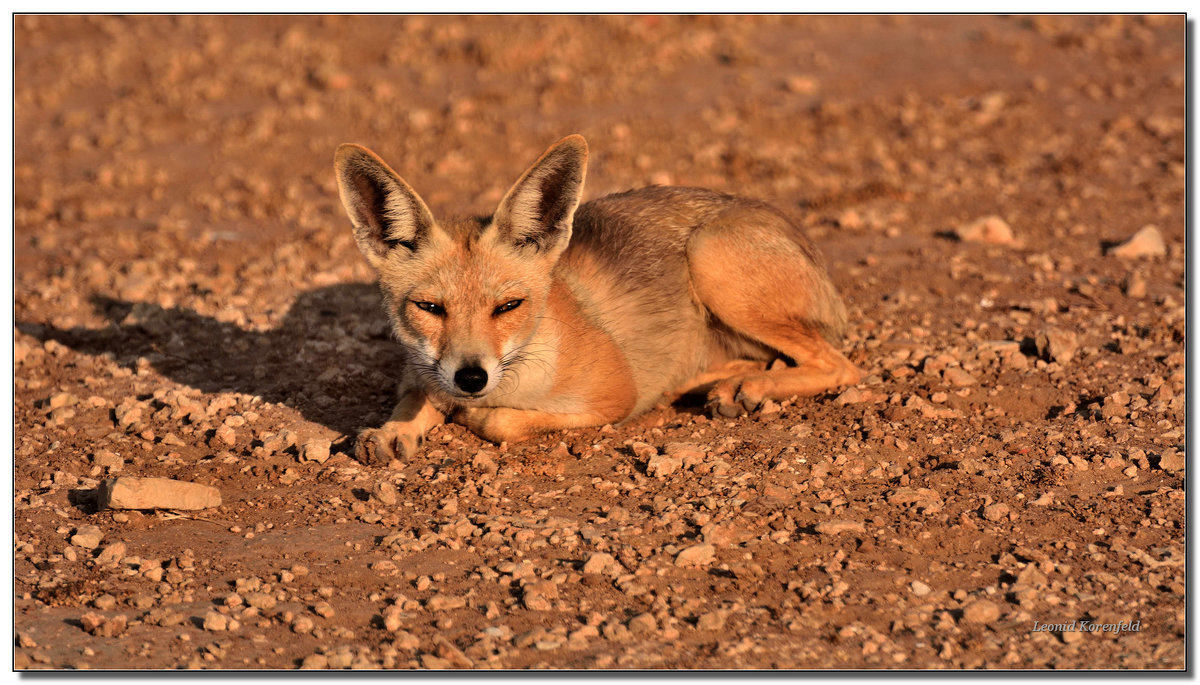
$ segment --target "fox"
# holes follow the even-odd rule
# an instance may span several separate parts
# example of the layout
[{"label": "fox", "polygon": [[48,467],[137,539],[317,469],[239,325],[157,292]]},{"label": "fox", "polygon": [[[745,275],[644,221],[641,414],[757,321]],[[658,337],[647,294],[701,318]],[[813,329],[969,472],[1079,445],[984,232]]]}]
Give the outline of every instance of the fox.
[{"label": "fox", "polygon": [[384,308],[401,349],[397,403],[383,426],[361,430],[354,446],[356,458],[372,466],[415,457],[432,427],[450,420],[491,443],[514,443],[553,431],[620,424],[667,398],[702,394],[713,416],[734,418],[757,410],[765,401],[808,395],[860,381],[861,371],[839,350],[847,325],[847,312],[818,251],[789,217],[768,203],[702,188],[657,185],[604,196],[581,204],[588,154],[586,139],[575,133],[551,145],[510,187],[491,216],[457,216],[438,221],[415,191],[372,150],[347,142],[334,153],[337,184],[358,248],[377,275]]}]

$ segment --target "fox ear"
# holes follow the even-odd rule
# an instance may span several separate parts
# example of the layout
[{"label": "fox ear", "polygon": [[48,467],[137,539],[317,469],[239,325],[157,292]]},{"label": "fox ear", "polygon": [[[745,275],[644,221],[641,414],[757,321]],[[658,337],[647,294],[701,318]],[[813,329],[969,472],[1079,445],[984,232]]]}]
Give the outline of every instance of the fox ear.
[{"label": "fox ear", "polygon": [[335,156],[335,168],[341,200],[353,225],[356,241],[369,263],[377,267],[392,250],[401,248],[413,253],[425,241],[434,225],[432,214],[417,194],[380,158],[365,147],[352,144],[342,144],[337,150]]},{"label": "fox ear", "polygon": [[585,139],[577,134],[564,138],[553,145],[527,170],[502,199],[493,219],[502,239],[521,248],[532,246],[536,251],[556,254],[566,247],[570,237],[574,213],[579,203],[586,172],[587,146]]}]

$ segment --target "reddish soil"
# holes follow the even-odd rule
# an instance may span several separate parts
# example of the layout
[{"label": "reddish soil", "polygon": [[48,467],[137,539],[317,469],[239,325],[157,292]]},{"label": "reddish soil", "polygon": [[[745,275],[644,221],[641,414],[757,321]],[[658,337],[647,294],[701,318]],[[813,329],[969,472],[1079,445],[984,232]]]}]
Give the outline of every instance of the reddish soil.
[{"label": "reddish soil", "polygon": [[[127,17],[18,16],[15,21],[15,664],[16,668],[1183,668],[1185,664],[1185,21],[1180,17]],[[438,212],[486,212],[546,145],[573,131],[586,135],[592,151],[585,198],[657,182],[705,186],[772,201],[797,219],[823,251],[852,314],[847,352],[867,375],[857,388],[772,404],[748,418],[710,420],[697,405],[664,406],[624,425],[556,434],[503,448],[446,424],[413,462],[372,469],[352,459],[355,432],[382,423],[389,412],[397,358],[368,268],[355,246],[331,174],[334,147],[352,140],[380,152]],[[111,475],[160,476],[218,486],[223,506],[200,512],[96,510],[97,484]],[[1162,232],[1164,253],[1128,259],[1107,252],[1148,224]],[[983,244],[956,237],[971,222],[991,215],[1010,225],[1016,241]],[[648,475],[646,461],[682,442],[698,452],[673,474]],[[306,444],[332,440],[328,461],[302,460]]]}]

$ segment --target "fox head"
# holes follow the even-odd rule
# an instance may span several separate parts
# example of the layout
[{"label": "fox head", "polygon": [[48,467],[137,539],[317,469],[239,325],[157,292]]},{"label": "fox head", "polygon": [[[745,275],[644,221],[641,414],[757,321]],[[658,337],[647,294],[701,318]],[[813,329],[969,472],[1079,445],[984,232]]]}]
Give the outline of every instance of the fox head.
[{"label": "fox head", "polygon": [[463,405],[479,400],[497,388],[509,367],[524,357],[546,308],[554,268],[569,241],[585,177],[587,146],[583,137],[574,134],[555,143],[512,186],[491,218],[437,221],[416,192],[373,152],[358,145],[342,144],[334,155],[341,201],[349,215],[358,247],[379,275],[384,302],[396,336],[408,351],[410,363],[428,389]]}]

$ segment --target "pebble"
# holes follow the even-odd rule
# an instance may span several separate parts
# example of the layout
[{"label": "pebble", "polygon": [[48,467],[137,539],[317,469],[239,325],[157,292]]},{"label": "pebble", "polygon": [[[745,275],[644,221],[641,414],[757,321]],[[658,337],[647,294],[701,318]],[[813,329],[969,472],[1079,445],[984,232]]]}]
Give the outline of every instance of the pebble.
[{"label": "pebble", "polygon": [[290,629],[297,634],[307,634],[312,632],[315,626],[314,622],[310,617],[302,615],[295,618],[291,623]]},{"label": "pebble", "polygon": [[92,456],[92,461],[94,465],[107,469],[109,471],[118,471],[122,469],[124,465],[124,461],[119,455],[107,450],[98,450]]},{"label": "pebble", "polygon": [[1007,222],[997,216],[986,216],[958,228],[955,233],[959,239],[965,242],[975,242],[987,244],[1011,246],[1017,243],[1012,229]]},{"label": "pebble", "polygon": [[704,566],[712,562],[715,557],[715,547],[711,544],[697,544],[685,548],[678,553],[675,558],[675,565],[683,567],[697,567]]},{"label": "pebble", "polygon": [[399,630],[403,623],[402,615],[403,611],[399,605],[390,605],[384,609],[381,615],[385,629],[391,632],[395,632]]},{"label": "pebble", "polygon": [[925,597],[931,593],[931,588],[926,584],[918,580],[919,581],[913,581],[910,585],[913,594],[919,597]]},{"label": "pebble", "polygon": [[721,629],[724,625],[726,620],[726,616],[725,612],[719,611],[712,611],[699,616],[696,626],[698,630],[712,631]]},{"label": "pebble", "polygon": [[867,400],[866,394],[861,390],[855,387],[849,387],[835,398],[835,403],[840,406],[862,403]]},{"label": "pebble", "polygon": [[72,535],[69,541],[72,544],[85,549],[94,549],[98,547],[103,538],[103,534],[97,526],[84,526],[77,529],[74,535]]},{"label": "pebble", "polygon": [[1186,461],[1184,456],[1174,449],[1168,449],[1162,454],[1159,460],[1159,467],[1163,470],[1172,473],[1176,473],[1185,471]]},{"label": "pebble", "polygon": [[105,547],[96,558],[97,563],[102,564],[108,564],[117,562],[125,557],[126,549],[125,543],[121,542],[117,542]]},{"label": "pebble", "polygon": [[597,552],[590,555],[581,569],[583,573],[594,574],[602,573],[614,567],[616,563],[615,558],[610,554],[601,552]]},{"label": "pebble", "polygon": [[1001,520],[1007,516],[1010,510],[1007,504],[1001,503],[994,503],[983,508],[983,516],[986,520],[995,522]]},{"label": "pebble", "polygon": [[300,668],[303,670],[324,670],[329,668],[328,658],[324,654],[314,653],[304,658]]},{"label": "pebble", "polygon": [[1135,299],[1139,299],[1146,296],[1148,286],[1145,277],[1138,271],[1134,271],[1129,274],[1126,280],[1124,287],[1124,292],[1127,297]]},{"label": "pebble", "polygon": [[1000,615],[1000,608],[992,601],[983,599],[979,599],[965,606],[963,610],[963,620],[968,623],[983,624],[991,623],[997,620]]},{"label": "pebble", "polygon": [[837,535],[843,533],[865,533],[865,527],[863,523],[855,521],[837,519],[833,520],[823,521],[815,526],[816,532],[823,535]]},{"label": "pebble", "polygon": [[372,496],[380,503],[386,506],[393,506],[397,504],[398,500],[398,494],[394,485],[387,481],[379,481],[374,487],[372,491]]},{"label": "pebble", "polygon": [[164,478],[146,478],[123,476],[117,478],[104,480],[99,487],[99,507],[113,509],[158,509],[197,510],[221,506],[221,497],[219,490],[211,486]]},{"label": "pebble", "polygon": [[1161,233],[1155,225],[1146,225],[1124,242],[1109,249],[1107,254],[1113,256],[1127,259],[1153,257],[1161,257],[1166,255],[1166,246]]},{"label": "pebble", "polygon": [[644,633],[651,633],[657,631],[658,627],[657,621],[653,615],[649,613],[642,613],[629,620],[628,628],[633,634]]},{"label": "pebble", "polygon": [[683,460],[677,457],[673,457],[656,453],[647,460],[646,470],[647,474],[656,478],[662,478],[675,472],[681,468],[683,464]]},{"label": "pebble", "polygon": [[673,442],[665,445],[663,452],[669,457],[681,459],[684,468],[690,468],[700,463],[705,459],[707,452],[703,446],[695,443],[685,442]]},{"label": "pebble", "polygon": [[94,607],[103,611],[107,611],[116,607],[116,600],[113,595],[105,593],[95,598],[92,603]]},{"label": "pebble", "polygon": [[204,615],[202,625],[203,629],[216,632],[225,631],[228,626],[228,617],[215,611],[209,611]]},{"label": "pebble", "polygon": [[934,513],[942,508],[943,500],[937,492],[928,488],[920,488],[900,487],[887,496],[888,503],[899,505],[915,505],[924,513]]},{"label": "pebble", "polygon": [[1071,332],[1051,328],[1041,331],[1035,339],[1035,346],[1039,357],[1047,361],[1053,361],[1063,364],[1070,362],[1079,346],[1077,336]]},{"label": "pebble", "polygon": [[223,424],[215,430],[215,438],[227,446],[233,446],[236,442],[236,433],[233,428],[226,424]]},{"label": "pebble", "polygon": [[395,632],[392,641],[393,645],[400,649],[416,649],[420,644],[419,638],[407,631],[400,630]]},{"label": "pebble", "polygon": [[313,461],[322,464],[330,458],[331,441],[323,439],[317,439],[306,443],[301,451],[301,461]]},{"label": "pebble", "polygon": [[954,387],[969,387],[977,384],[977,380],[969,373],[960,368],[953,367],[946,369],[943,373],[943,378]]},{"label": "pebble", "polygon": [[268,593],[262,592],[251,592],[245,595],[244,600],[247,605],[262,610],[268,610],[273,609],[276,605],[276,600],[274,596]]},{"label": "pebble", "polygon": [[116,637],[125,633],[128,625],[128,618],[123,615],[117,615],[109,618],[93,613],[87,613],[79,619],[85,631],[91,634],[102,637]]},{"label": "pebble", "polygon": [[335,611],[328,602],[320,601],[315,604],[312,609],[318,615],[324,618],[329,618],[335,615]]},{"label": "pebble", "polygon": [[522,604],[530,610],[543,611],[551,609],[553,605],[552,600],[558,598],[558,586],[552,582],[544,581],[526,585],[523,590]]}]

